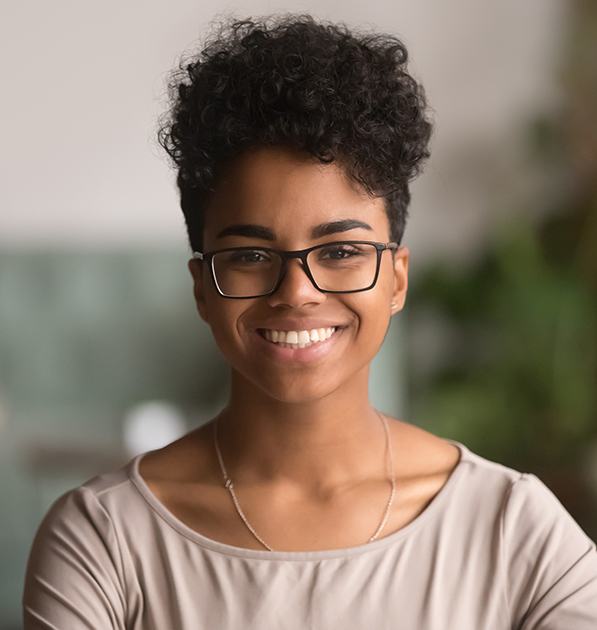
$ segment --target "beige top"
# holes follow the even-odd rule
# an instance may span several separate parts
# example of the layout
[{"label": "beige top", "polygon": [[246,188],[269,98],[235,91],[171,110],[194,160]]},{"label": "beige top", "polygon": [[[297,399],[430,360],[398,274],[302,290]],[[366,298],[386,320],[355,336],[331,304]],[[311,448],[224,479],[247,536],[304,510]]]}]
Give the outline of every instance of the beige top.
[{"label": "beige top", "polygon": [[23,599],[24,629],[246,630],[595,630],[597,626],[597,548],[538,476],[517,471],[477,455],[459,442],[448,440],[459,447],[462,458],[438,494],[416,518],[400,530],[373,542],[344,549],[308,551],[274,551],[239,548],[206,537],[183,524],[158,500],[138,473],[139,454],[119,470],[102,474],[63,494],[50,508],[37,531],[28,562]]}]

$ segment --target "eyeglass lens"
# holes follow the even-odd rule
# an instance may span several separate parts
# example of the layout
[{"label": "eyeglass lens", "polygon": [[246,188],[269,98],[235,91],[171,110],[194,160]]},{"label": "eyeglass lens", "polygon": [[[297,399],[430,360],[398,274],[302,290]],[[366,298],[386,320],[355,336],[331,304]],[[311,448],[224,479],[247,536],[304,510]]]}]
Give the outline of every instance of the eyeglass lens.
[{"label": "eyeglass lens", "polygon": [[[367,288],[372,284],[375,277],[377,261],[377,251],[374,245],[361,243],[356,244],[327,244],[310,251],[307,256],[307,264],[318,287],[323,290],[338,291],[353,291]],[[283,262],[281,256],[274,252],[255,248],[241,248],[213,254],[213,268],[218,286],[224,294],[232,297],[256,296],[270,293],[277,283]]]}]

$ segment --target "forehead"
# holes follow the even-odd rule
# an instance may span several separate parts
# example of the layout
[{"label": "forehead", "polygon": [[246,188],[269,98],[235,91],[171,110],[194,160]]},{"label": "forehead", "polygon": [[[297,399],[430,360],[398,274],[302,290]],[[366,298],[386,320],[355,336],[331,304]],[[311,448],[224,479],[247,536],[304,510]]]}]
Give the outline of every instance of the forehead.
[{"label": "forehead", "polygon": [[266,226],[282,237],[289,233],[305,239],[313,226],[329,221],[344,219],[359,219],[368,223],[378,235],[384,238],[388,226],[383,199],[370,197],[360,185],[349,178],[342,167],[335,163],[323,164],[308,154],[296,150],[277,147],[266,147],[252,150],[242,154],[229,164],[218,181],[215,192],[206,211],[205,224],[205,239],[213,241],[217,233],[230,224],[248,223]]}]

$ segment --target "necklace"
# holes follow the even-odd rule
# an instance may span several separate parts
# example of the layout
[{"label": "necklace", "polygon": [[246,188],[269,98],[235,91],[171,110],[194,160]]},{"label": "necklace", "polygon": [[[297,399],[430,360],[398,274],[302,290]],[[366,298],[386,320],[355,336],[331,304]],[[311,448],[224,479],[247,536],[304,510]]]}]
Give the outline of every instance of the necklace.
[{"label": "necklace", "polygon": [[[269,550],[274,551],[257,533],[248,521],[241,508],[235,493],[232,480],[228,476],[223,461],[219,446],[217,435],[218,417],[214,424],[214,443],[220,466],[224,480],[224,485],[229,491],[235,507],[241,519],[249,530],[257,540]],[[395,493],[395,479],[391,443],[386,419],[376,410],[375,410],[382,422],[384,428],[386,439],[386,446],[388,453],[388,477],[391,483],[391,492],[381,521],[375,533],[369,538],[367,542],[371,542],[377,538],[385,525],[387,521]]]}]

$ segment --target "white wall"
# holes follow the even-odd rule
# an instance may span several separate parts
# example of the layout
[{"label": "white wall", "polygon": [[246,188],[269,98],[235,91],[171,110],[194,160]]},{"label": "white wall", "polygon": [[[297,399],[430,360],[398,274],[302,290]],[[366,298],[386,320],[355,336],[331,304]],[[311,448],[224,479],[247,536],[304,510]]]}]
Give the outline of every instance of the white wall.
[{"label": "white wall", "polygon": [[410,48],[413,72],[423,81],[435,112],[436,126],[432,157],[423,176],[414,186],[414,199],[405,240],[419,260],[438,252],[464,256],[481,242],[487,223],[487,191],[515,173],[519,126],[535,111],[550,107],[555,98],[552,66],[565,21],[563,0],[505,0],[489,3],[472,0],[374,2],[349,4],[344,1],[275,3],[259,0],[222,4],[216,1],[80,0],[3,2],[0,9],[2,138],[0,206],[0,246],[101,246],[122,243],[186,243],[174,183],[174,176],[155,141],[156,120],[164,105],[166,75],[184,49],[191,48],[217,13],[232,12],[241,17],[279,11],[306,11],[322,17],[400,34]]}]

